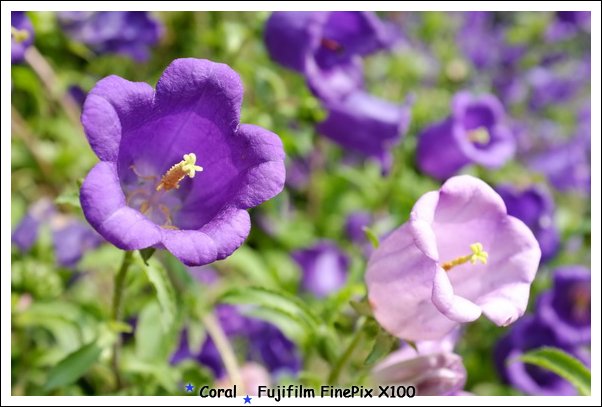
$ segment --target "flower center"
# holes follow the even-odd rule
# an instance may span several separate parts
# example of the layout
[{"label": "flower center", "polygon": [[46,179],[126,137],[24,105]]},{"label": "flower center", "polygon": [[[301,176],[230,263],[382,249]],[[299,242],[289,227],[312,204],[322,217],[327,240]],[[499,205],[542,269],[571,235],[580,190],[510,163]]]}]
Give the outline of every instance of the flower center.
[{"label": "flower center", "polygon": [[332,51],[336,53],[341,53],[344,51],[344,47],[338,42],[335,40],[327,38],[322,38],[321,43],[321,45],[330,51]]},{"label": "flower center", "polygon": [[173,194],[166,194],[166,192],[175,189],[179,189],[181,181],[187,177],[194,178],[197,171],[203,171],[202,167],[196,165],[196,156],[194,153],[184,154],[182,161],[172,166],[163,176],[157,184],[158,177],[155,175],[144,175],[138,172],[134,164],[130,167],[138,179],[137,184],[127,192],[127,203],[130,207],[139,209],[141,213],[164,228],[171,229],[178,229],[173,223],[173,216],[172,212],[178,210],[181,205],[181,198]]},{"label": "flower center", "polygon": [[24,41],[28,40],[30,35],[28,31],[24,29],[19,29],[15,27],[11,26],[11,35],[15,42],[20,43],[24,42]]},{"label": "flower center", "polygon": [[459,257],[453,260],[443,263],[441,267],[447,272],[454,267],[459,265],[464,264],[470,261],[471,264],[476,264],[477,260],[484,264],[487,264],[488,257],[488,253],[483,249],[483,245],[477,241],[476,243],[469,245],[472,253],[464,256]]},{"label": "flower center", "polygon": [[578,284],[575,286],[570,288],[570,295],[573,301],[572,317],[576,320],[582,322],[589,320],[590,316],[591,304],[591,287],[588,285],[582,284]]},{"label": "flower center", "polygon": [[196,165],[196,155],[193,153],[183,155],[183,160],[171,167],[165,174],[156,188],[157,192],[163,189],[167,191],[173,189],[179,189],[179,183],[187,176],[191,178],[194,178],[196,171],[202,172],[203,168]]},{"label": "flower center", "polygon": [[467,137],[469,141],[479,144],[484,145],[490,142],[490,133],[486,127],[478,127],[478,128],[471,130],[467,132]]}]

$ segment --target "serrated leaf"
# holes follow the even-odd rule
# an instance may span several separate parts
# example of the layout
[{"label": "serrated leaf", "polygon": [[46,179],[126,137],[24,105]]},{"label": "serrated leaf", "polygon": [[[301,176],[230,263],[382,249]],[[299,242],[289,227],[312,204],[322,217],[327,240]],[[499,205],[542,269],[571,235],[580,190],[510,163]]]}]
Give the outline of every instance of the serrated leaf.
[{"label": "serrated leaf", "polygon": [[391,335],[382,329],[380,329],[376,337],[372,350],[366,358],[364,362],[365,365],[372,365],[382,358],[390,353],[398,344],[398,338]]},{"label": "serrated leaf", "polygon": [[587,396],[591,395],[591,371],[578,360],[560,349],[551,347],[543,347],[524,354],[520,358],[523,362],[535,365],[555,373],[567,380],[574,386],[581,395]]},{"label": "serrated leaf", "polygon": [[59,387],[68,385],[73,383],[88,371],[88,370],[98,359],[102,350],[95,341],[82,347],[76,351],[68,355],[49,371],[48,380],[45,386],[45,390],[49,391]]},{"label": "serrated leaf", "polygon": [[164,332],[168,332],[174,324],[177,311],[175,291],[164,267],[155,259],[149,259],[146,263],[141,253],[135,255],[138,265],[143,268],[151,283],[154,287],[156,291],[158,300],[161,310],[161,319]]}]

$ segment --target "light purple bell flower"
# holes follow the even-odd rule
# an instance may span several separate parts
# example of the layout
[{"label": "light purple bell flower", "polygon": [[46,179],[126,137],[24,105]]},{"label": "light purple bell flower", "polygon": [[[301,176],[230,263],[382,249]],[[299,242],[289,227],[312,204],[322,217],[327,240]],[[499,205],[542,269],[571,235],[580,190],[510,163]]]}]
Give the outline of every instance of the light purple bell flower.
[{"label": "light purple bell flower", "polygon": [[248,208],[256,206],[278,194],[283,189],[285,176],[283,146],[278,136],[258,126],[239,123],[243,89],[240,76],[227,65],[205,60],[188,58],[174,60],[161,76],[155,89],[145,83],[135,83],[116,76],[110,76],[100,81],[89,93],[83,108],[82,121],[89,143],[101,161],[91,170],[82,185],[80,199],[86,220],[107,240],[122,250],[136,250],[151,247],[168,250],[188,266],[199,266],[227,257],[243,243],[251,229]]},{"label": "light purple bell flower", "polygon": [[530,286],[538,269],[541,252],[537,241],[530,230],[523,222],[508,214],[502,198],[489,186],[479,179],[467,175],[449,178],[439,190],[426,193],[415,204],[408,221],[384,239],[370,258],[366,274],[368,297],[376,319],[388,332],[403,339],[415,341],[440,339],[460,324],[476,320],[483,314],[498,326],[508,326],[524,314],[528,302]]}]

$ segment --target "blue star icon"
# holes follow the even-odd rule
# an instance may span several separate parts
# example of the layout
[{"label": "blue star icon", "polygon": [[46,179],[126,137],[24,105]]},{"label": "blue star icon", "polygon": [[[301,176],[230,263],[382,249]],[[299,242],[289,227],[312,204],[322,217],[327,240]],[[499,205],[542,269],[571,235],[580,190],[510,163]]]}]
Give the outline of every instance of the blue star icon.
[{"label": "blue star icon", "polygon": [[247,394],[243,399],[244,399],[244,404],[251,404],[251,396],[250,398]]},{"label": "blue star icon", "polygon": [[192,392],[194,390],[194,386],[190,383],[188,383],[185,387],[187,392]]}]

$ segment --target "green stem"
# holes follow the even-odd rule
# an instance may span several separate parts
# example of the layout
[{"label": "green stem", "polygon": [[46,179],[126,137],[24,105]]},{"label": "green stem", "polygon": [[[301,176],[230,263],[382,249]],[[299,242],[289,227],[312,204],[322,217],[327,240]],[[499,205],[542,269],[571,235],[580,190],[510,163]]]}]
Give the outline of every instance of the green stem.
[{"label": "green stem", "polygon": [[[122,300],[123,296],[125,279],[130,265],[131,265],[133,252],[127,250],[124,254],[123,260],[119,269],[115,276],[113,292],[112,312],[111,316],[113,321],[118,322],[122,319]],[[121,389],[123,384],[119,369],[119,358],[121,342],[120,336],[118,336],[113,347],[112,366],[115,376],[117,389]]]},{"label": "green stem", "polygon": [[57,88],[59,81],[55,71],[42,54],[33,46],[29,46],[25,54],[25,60],[30,66],[39,78],[49,94],[61,107],[69,119],[77,129],[81,127],[80,118],[81,111],[79,106],[68,92],[59,92]]},{"label": "green stem", "polygon": [[328,378],[328,384],[333,385],[337,383],[341,372],[347,363],[361,339],[363,334],[363,330],[365,323],[366,319],[364,319],[359,325],[353,337],[347,347],[336,362],[332,369]]},{"label": "green stem", "polygon": [[213,341],[224,364],[225,369],[232,385],[237,385],[237,388],[242,388],[243,386],[242,378],[235,354],[233,349],[218,320],[211,312],[202,316],[202,321],[209,335]]}]

